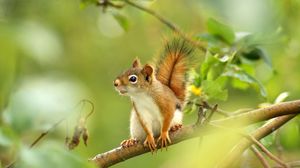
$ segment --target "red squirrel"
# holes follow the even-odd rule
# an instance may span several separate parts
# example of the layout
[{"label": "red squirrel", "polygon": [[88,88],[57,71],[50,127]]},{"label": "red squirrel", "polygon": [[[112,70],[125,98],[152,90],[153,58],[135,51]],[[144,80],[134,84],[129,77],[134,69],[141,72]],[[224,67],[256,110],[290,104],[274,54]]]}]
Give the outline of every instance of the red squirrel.
[{"label": "red squirrel", "polygon": [[[130,96],[132,102],[133,108],[131,112],[130,123],[130,132],[131,138],[122,142],[121,145],[125,148],[134,145],[140,141],[144,141],[144,145],[149,147],[152,152],[156,150],[157,144],[159,142],[162,148],[167,147],[168,143],[172,143],[169,137],[169,131],[174,131],[181,128],[182,124],[183,113],[182,111],[187,94],[186,92],[187,84],[186,74],[190,67],[190,62],[193,49],[186,41],[176,38],[166,42],[163,53],[156,62],[156,67],[149,64],[141,65],[139,59],[134,60],[131,67],[116,78],[113,82],[116,90],[122,95]],[[156,144],[154,137],[158,137]]]}]

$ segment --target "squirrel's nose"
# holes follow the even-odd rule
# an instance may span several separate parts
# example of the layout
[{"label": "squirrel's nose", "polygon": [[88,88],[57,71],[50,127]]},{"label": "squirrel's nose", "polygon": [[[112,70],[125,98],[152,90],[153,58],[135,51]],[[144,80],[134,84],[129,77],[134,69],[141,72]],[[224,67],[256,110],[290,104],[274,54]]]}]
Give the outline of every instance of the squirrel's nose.
[{"label": "squirrel's nose", "polygon": [[114,86],[116,87],[120,85],[120,83],[121,83],[119,79],[116,79],[114,82]]}]

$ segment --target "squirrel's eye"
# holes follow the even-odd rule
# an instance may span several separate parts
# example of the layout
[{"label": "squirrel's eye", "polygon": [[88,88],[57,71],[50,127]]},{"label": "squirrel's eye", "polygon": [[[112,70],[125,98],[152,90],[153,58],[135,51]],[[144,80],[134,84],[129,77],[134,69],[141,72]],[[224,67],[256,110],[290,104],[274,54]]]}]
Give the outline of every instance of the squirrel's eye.
[{"label": "squirrel's eye", "polygon": [[135,75],[130,75],[128,79],[129,79],[130,82],[134,84],[138,82],[137,81],[138,77]]}]

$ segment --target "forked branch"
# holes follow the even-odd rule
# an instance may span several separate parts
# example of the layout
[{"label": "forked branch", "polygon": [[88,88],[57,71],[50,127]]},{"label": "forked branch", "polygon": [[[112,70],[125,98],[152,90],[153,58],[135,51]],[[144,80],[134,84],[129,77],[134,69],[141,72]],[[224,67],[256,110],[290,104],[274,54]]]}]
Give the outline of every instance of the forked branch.
[{"label": "forked branch", "polygon": [[[300,113],[300,100],[286,102],[274,105],[264,108],[251,111],[241,114],[235,116],[231,116],[224,119],[215,120],[210,122],[211,124],[215,125],[235,127],[241,127],[245,126],[262,121],[268,120],[274,118],[276,118],[269,122],[262,127],[255,131],[255,132],[251,135],[257,139],[260,139],[266,136],[284,124],[288,121],[295,116]],[[99,154],[90,160],[96,163],[101,168],[108,167],[131,158],[145,153],[149,152],[149,149],[144,147],[142,144],[138,144],[132,147],[126,148],[118,147],[107,152]],[[176,132],[170,133],[170,137],[172,141],[171,145],[178,143],[185,140],[190,139],[195,137],[208,135],[217,130],[209,124],[197,126],[195,125],[186,126]],[[231,160],[225,163],[230,165],[236,156],[240,156],[240,153],[249,147],[253,143],[249,139],[245,138],[237,145],[236,152],[228,156],[227,156]],[[236,125],[232,125],[233,122]]]},{"label": "forked branch", "polygon": [[[258,129],[254,131],[251,135],[253,137],[257,140],[261,139],[268,135],[279,128],[287,122],[296,116],[298,114],[288,114],[290,115],[286,115],[275,118],[268,122]],[[230,168],[236,159],[237,158],[242,155],[242,154],[248,147],[252,145],[253,142],[247,138],[243,138],[238,144],[234,146],[234,147],[226,157],[220,162],[218,167],[223,168]],[[278,158],[270,158],[278,162],[280,162],[281,161],[276,159]],[[287,165],[283,163],[279,164],[284,167],[287,167]]]}]

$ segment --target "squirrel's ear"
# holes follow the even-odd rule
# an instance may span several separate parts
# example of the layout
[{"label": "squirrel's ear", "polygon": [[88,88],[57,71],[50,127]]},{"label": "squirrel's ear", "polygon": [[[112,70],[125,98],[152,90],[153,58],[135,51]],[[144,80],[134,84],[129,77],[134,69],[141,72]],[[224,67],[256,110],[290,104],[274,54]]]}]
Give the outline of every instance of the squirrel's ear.
[{"label": "squirrel's ear", "polygon": [[135,68],[140,67],[141,64],[139,59],[137,58],[136,57],[132,64],[132,67]]},{"label": "squirrel's ear", "polygon": [[147,76],[151,76],[153,72],[153,67],[151,65],[147,64],[143,67],[142,73],[143,71],[143,74]]}]

